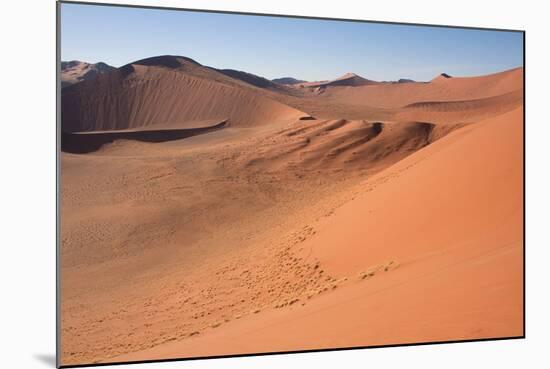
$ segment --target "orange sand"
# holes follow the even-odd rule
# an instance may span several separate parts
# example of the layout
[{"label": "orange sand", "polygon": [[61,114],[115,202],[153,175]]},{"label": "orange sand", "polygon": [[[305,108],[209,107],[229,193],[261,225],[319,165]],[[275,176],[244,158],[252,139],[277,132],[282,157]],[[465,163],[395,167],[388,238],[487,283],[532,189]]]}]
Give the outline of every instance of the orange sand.
[{"label": "orange sand", "polygon": [[[61,195],[61,254],[62,364],[155,359],[512,336],[523,335],[522,287],[523,181],[522,68],[476,78],[439,78],[429,83],[388,83],[327,84],[320,86],[272,86],[251,75],[210,69],[186,58],[166,56],[139,61],[118,70],[63,89],[63,130],[82,137],[101,141],[85,154],[62,153]],[[227,122],[213,130],[207,129],[218,122]]]}]

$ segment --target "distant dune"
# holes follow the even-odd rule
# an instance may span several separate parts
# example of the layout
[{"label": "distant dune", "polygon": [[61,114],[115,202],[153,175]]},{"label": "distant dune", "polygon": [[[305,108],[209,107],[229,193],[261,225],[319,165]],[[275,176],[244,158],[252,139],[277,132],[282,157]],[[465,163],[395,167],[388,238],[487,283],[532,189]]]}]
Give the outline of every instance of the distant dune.
[{"label": "distant dune", "polygon": [[186,57],[167,55],[143,59],[62,89],[61,220],[61,361],[63,365],[190,357],[517,336],[523,335],[523,67],[479,77],[440,76],[429,82],[375,82],[351,73],[331,81],[286,83],[240,71],[210,68]]},{"label": "distant dune", "polygon": [[523,68],[518,68],[490,75],[475,77],[455,77],[451,78],[439,77],[434,81],[427,83],[381,84],[362,86],[352,90],[339,88],[334,88],[329,91],[331,99],[357,105],[366,105],[384,108],[393,108],[402,107],[420,101],[458,101],[473,100],[491,97],[522,90]]},{"label": "distant dune", "polygon": [[411,79],[402,78],[398,80],[397,83],[411,83],[415,82],[415,81]]},{"label": "distant dune", "polygon": [[377,82],[366,79],[354,73],[347,73],[342,76],[332,80],[326,81],[301,83],[300,86],[308,87],[313,88],[324,88],[334,86],[362,86],[376,84]]},{"label": "distant dune", "polygon": [[100,62],[93,64],[75,60],[71,61],[61,61],[61,86],[64,87],[89,79],[96,78],[100,74],[111,72],[116,69],[116,68],[102,62]]},{"label": "distant dune", "polygon": [[444,81],[448,79],[452,78],[449,74],[445,73],[442,73],[432,79],[431,82],[435,82]]},{"label": "distant dune", "polygon": [[296,79],[292,77],[283,77],[281,78],[273,79],[272,82],[280,84],[289,85],[297,84],[306,82],[308,81]]}]

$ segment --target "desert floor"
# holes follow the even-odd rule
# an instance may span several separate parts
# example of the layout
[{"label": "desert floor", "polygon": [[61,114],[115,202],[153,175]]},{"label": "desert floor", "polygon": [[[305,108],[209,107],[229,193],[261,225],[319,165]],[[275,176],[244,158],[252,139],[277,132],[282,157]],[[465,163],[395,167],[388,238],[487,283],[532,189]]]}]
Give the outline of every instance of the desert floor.
[{"label": "desert floor", "polygon": [[[195,65],[185,59],[150,60],[71,86],[64,91],[66,143],[61,159],[61,331],[62,365],[173,358],[518,336],[523,333],[523,68],[472,78],[438,78],[426,83],[344,83],[356,79],[354,74],[327,84],[298,87],[259,86]],[[99,105],[97,94],[111,98],[116,109]]]}]

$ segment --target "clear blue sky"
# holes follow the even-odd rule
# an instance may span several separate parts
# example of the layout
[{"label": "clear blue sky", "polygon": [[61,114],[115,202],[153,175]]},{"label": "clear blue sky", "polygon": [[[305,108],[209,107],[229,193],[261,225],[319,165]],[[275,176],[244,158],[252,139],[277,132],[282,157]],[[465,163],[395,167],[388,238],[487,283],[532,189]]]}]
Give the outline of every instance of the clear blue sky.
[{"label": "clear blue sky", "polygon": [[247,71],[270,79],[289,76],[307,80],[331,79],[351,71],[373,80],[395,80],[401,78],[410,78],[421,81],[430,79],[442,72],[457,76],[482,75],[521,66],[523,42],[521,33],[367,23],[208,13],[70,4],[64,3],[61,12],[61,44],[62,60],[102,61],[117,67],[147,57],[167,54],[188,56],[205,65]]}]

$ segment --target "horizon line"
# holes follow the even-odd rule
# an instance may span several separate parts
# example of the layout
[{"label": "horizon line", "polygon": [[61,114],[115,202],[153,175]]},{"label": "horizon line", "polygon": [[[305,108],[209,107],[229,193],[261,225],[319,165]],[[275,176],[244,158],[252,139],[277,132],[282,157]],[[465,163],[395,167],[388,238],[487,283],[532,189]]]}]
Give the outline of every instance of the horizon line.
[{"label": "horizon line", "polygon": [[[82,59],[60,60],[61,63],[66,62],[81,62],[94,65],[97,64],[102,63],[114,68],[119,69],[125,66],[134,64],[136,62],[154,58],[165,57],[186,58],[204,67],[219,70],[234,70],[240,72],[251,74],[257,77],[263,78],[269,81],[272,81],[276,79],[287,78],[293,78],[301,81],[302,79],[298,76],[292,74],[276,77],[272,79],[264,76],[263,75],[240,69],[224,67],[223,68],[219,68],[203,64],[192,58],[183,55],[169,54],[163,54],[142,58],[117,66],[113,65],[103,61],[90,62]],[[409,79],[413,82],[429,82],[432,80],[414,80],[405,76],[395,80],[383,80],[375,79],[350,71],[330,79],[314,80],[304,80],[306,82],[319,82],[332,81],[348,74],[353,74],[359,77],[382,83],[385,82],[396,82],[402,79]],[[447,72],[443,71],[433,76],[432,79],[436,78],[442,75],[447,75],[453,78],[473,78],[503,73],[517,69],[524,68],[523,64],[511,68],[503,69],[484,74],[462,75],[449,75]]]}]

